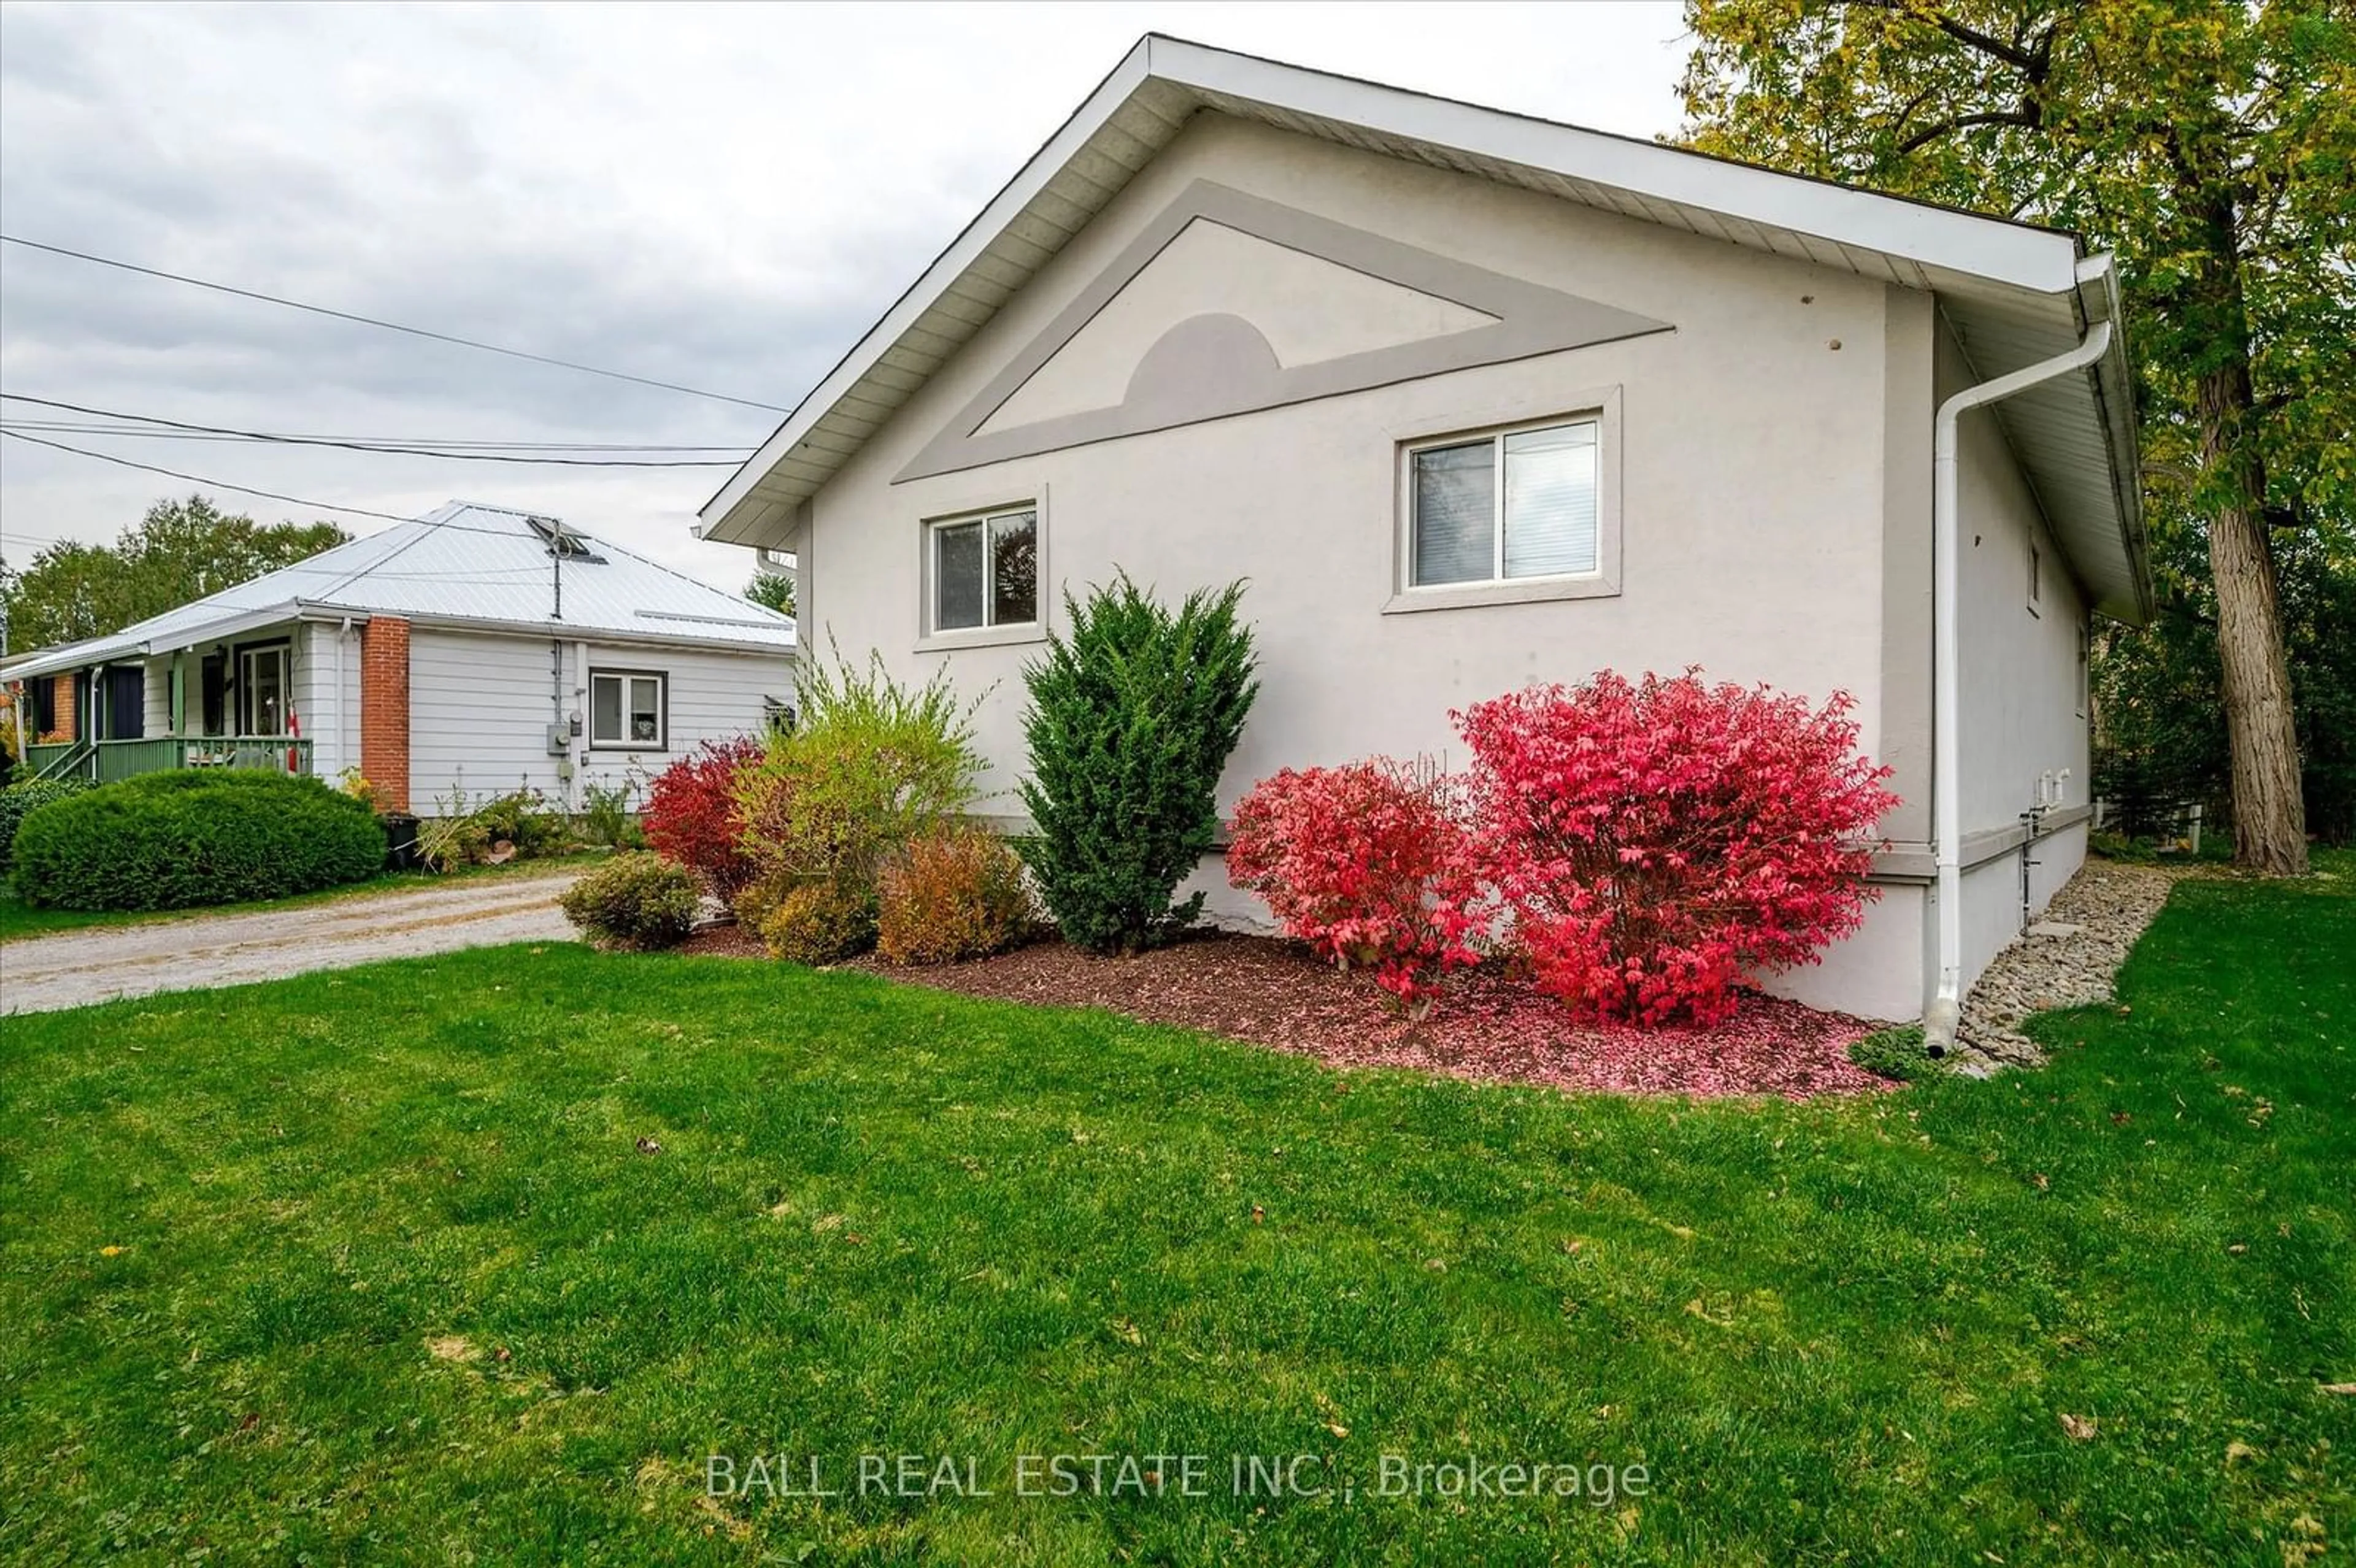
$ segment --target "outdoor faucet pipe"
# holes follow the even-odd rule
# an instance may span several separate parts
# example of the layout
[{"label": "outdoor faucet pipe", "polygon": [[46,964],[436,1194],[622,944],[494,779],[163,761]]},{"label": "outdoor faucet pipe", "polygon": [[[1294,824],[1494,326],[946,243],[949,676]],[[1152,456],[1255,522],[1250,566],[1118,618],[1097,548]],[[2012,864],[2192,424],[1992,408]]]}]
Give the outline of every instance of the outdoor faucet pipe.
[{"label": "outdoor faucet pipe", "polygon": [[[1933,804],[1936,868],[1938,982],[1925,1018],[1925,1043],[1930,1056],[1943,1056],[1954,1043],[1962,995],[1960,677],[1958,645],[1958,423],[1963,412],[2001,400],[2050,379],[2093,365],[2107,351],[2114,333],[2110,321],[2095,323],[2073,349],[1954,393],[1939,406],[1934,420],[1934,720]],[[2081,278],[2110,264],[2107,256],[2082,264]]]}]

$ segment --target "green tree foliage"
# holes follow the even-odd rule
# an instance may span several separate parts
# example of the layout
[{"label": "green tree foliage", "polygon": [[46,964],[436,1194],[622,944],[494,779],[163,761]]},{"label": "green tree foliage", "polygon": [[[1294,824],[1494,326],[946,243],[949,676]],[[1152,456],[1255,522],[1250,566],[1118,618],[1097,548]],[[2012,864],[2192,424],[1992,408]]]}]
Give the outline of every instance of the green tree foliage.
[{"label": "green tree foliage", "polygon": [[24,571],[1,583],[14,652],[98,636],[318,553],[351,537],[331,523],[259,525],[247,516],[223,513],[203,496],[192,496],[184,501],[159,502],[111,546],[63,542],[39,550]]},{"label": "green tree foliage", "polygon": [[[2356,506],[2356,24],[2344,0],[1687,0],[1696,44],[1684,83],[1691,141],[1698,149],[2074,229],[2119,258],[2138,371],[2148,518],[2171,611],[2149,635],[2165,648],[2115,635],[2110,643],[2156,670],[2211,660],[2210,700],[2222,702],[2240,858],[2273,871],[2304,868],[2289,674],[2297,639],[2285,601],[2343,597],[2347,531]],[[2303,583],[2277,583],[2282,570],[2326,573]]]},{"label": "green tree foliage", "polygon": [[1019,790],[1037,833],[1022,846],[1048,910],[1068,941],[1091,952],[1134,951],[1163,941],[1199,916],[1203,894],[1175,904],[1172,895],[1216,840],[1216,785],[1258,692],[1251,634],[1237,616],[1244,583],[1191,593],[1175,613],[1122,574],[1081,603],[1066,593],[1070,635],[1050,637],[1047,652],[1024,668],[1033,706],[1025,718],[1031,774]]},{"label": "green tree foliage", "polygon": [[797,614],[795,579],[787,575],[759,572],[751,579],[743,596],[751,602],[788,616]]},{"label": "green tree foliage", "polygon": [[[2181,802],[2224,805],[2230,793],[2230,754],[2222,703],[2215,609],[2201,539],[2187,530],[2174,530],[2154,541],[2156,575],[2168,586],[2158,619],[2147,630],[2110,627],[2098,635],[2094,673],[2098,729],[2094,782],[2098,793],[2120,809],[2119,830],[2132,837],[2159,831],[2162,816]],[[2324,529],[2286,534],[2277,539],[2284,620],[2293,685],[2308,826],[2316,836],[2337,845],[2356,841],[2356,551]]]}]

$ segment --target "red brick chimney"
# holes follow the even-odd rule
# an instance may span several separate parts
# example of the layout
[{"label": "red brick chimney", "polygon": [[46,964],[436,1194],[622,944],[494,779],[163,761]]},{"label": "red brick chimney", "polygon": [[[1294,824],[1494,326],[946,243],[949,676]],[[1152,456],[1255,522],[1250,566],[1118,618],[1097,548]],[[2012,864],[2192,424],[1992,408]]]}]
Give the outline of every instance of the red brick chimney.
[{"label": "red brick chimney", "polygon": [[378,614],[360,627],[360,773],[374,786],[381,809],[404,812],[410,810],[410,622]]}]

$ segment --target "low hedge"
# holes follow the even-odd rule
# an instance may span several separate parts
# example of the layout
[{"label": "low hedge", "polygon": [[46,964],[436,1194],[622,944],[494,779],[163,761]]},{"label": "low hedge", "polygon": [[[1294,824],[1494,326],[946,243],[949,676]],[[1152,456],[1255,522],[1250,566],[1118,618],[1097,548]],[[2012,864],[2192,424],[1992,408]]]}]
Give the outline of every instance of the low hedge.
[{"label": "low hedge", "polygon": [[25,778],[0,790],[0,868],[8,865],[16,834],[26,816],[37,807],[94,788],[91,782],[80,778],[43,779]]},{"label": "low hedge", "polygon": [[382,869],[386,846],[382,829],[365,804],[316,780],[259,771],[194,770],[148,774],[57,801],[27,816],[16,836],[14,878],[18,895],[28,904],[89,910],[171,909],[282,897],[363,880]]},{"label": "low hedge", "polygon": [[559,901],[569,920],[602,947],[650,950],[678,945],[691,933],[701,905],[701,887],[693,872],[654,853],[640,851],[623,853],[580,878]]}]

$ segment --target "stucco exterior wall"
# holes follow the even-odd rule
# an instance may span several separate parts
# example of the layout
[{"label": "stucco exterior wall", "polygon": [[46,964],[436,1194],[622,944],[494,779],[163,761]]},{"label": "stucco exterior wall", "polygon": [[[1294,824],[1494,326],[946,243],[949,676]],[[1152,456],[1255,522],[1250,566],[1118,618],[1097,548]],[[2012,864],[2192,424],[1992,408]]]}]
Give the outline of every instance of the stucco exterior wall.
[{"label": "stucco exterior wall", "polygon": [[[586,784],[631,785],[642,801],[644,783],[676,758],[704,741],[758,731],[765,720],[764,698],[790,696],[789,662],[774,656],[562,641],[554,645],[561,665],[552,668],[551,639],[448,631],[417,626],[411,638],[411,804],[420,816],[440,815],[454,795],[474,801],[528,785],[555,801],[577,807]],[[573,777],[562,777],[563,758],[547,751],[547,727],[557,717],[556,690],[561,680],[566,711],[588,711],[587,671],[610,668],[660,672],[668,677],[668,748],[591,749],[582,736],[570,751]]]},{"label": "stucco exterior wall", "polygon": [[[1477,180],[1205,114],[868,443],[810,503],[799,533],[806,628],[860,658],[872,647],[902,677],[920,682],[946,664],[961,694],[982,699],[976,722],[999,812],[1021,767],[1022,667],[1035,642],[939,648],[923,637],[923,520],[1001,502],[1037,500],[1043,516],[1043,601],[1125,570],[1171,594],[1242,576],[1263,662],[1260,702],[1221,785],[1222,807],[1269,772],[1384,752],[1463,762],[1447,711],[1526,683],[1700,666],[1712,677],[1857,699],[1863,747],[1879,755],[1888,716],[1903,709],[1912,767],[1927,777],[1926,649],[1885,705],[1884,617],[1928,590],[1905,569],[1886,581],[1883,545],[1896,493],[1907,529],[1928,528],[1928,465],[1892,483],[1884,436],[1891,401],[1929,420],[1928,312],[1898,290]],[[1673,324],[1676,329],[895,483],[916,453],[1176,196],[1204,179],[1447,257]],[[1387,613],[1394,592],[1402,441],[1599,408],[1616,422],[1622,590],[1612,596]],[[1921,1005],[1921,896],[1900,888],[1874,912],[1869,931],[1786,984],[1794,993],[1862,1011],[1912,1017]],[[1211,867],[1214,912],[1241,919],[1254,912]],[[1116,384],[1127,367],[1066,367],[1067,382]]]}]

